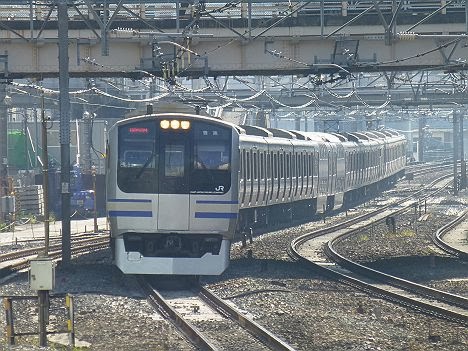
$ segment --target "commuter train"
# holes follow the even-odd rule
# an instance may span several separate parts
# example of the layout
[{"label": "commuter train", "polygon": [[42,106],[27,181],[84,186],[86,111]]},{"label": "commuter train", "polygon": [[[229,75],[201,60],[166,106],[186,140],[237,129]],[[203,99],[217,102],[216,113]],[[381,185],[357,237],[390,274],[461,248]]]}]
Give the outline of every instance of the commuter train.
[{"label": "commuter train", "polygon": [[406,139],[400,134],[390,131],[373,131],[338,134],[294,131],[235,125],[212,117],[182,113],[162,113],[134,117],[119,121],[108,132],[107,183],[107,209],[111,232],[111,245],[115,264],[125,273],[134,274],[207,275],[220,275],[229,264],[231,242],[241,233],[255,225],[271,225],[279,221],[307,218],[342,207],[397,180],[403,174],[406,161]]}]

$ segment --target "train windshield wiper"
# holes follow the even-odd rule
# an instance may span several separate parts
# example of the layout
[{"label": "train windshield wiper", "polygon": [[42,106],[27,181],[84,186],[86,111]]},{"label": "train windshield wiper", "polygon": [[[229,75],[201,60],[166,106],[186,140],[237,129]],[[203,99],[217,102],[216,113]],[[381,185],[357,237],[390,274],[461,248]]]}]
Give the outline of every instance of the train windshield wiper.
[{"label": "train windshield wiper", "polygon": [[154,150],[154,146],[150,155],[146,161],[145,162],[145,163],[141,168],[137,174],[136,173],[135,179],[139,179],[144,171],[149,165],[153,159],[155,154]]}]

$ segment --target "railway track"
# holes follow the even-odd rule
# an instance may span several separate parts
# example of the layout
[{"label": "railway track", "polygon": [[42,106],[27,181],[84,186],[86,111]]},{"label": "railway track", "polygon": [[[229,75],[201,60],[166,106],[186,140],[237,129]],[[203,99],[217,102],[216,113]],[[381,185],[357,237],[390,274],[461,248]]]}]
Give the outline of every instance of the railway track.
[{"label": "railway track", "polygon": [[[421,164],[417,165],[409,166],[405,169],[407,174],[411,174],[414,176],[418,176],[426,174],[429,172],[440,172],[450,170],[454,169],[453,168],[453,162],[440,162],[442,163],[426,164]],[[458,162],[458,165],[460,165],[460,162]]]},{"label": "railway track", "polygon": [[[4,278],[10,274],[29,268],[29,261],[45,249],[42,245],[37,247],[25,249],[6,253],[0,255],[0,277]],[[109,240],[108,235],[102,235],[90,237],[87,235],[85,236],[75,236],[72,242],[71,251],[72,255],[83,254],[93,251],[106,248],[109,246]],[[55,260],[60,260],[61,256],[61,244],[54,244],[49,247],[49,257]]]},{"label": "railway track", "polygon": [[461,230],[465,231],[468,230],[468,224],[462,222],[468,217],[468,210],[438,230],[432,237],[433,243],[441,249],[447,253],[456,257],[464,261],[468,261],[468,253],[462,250],[454,245],[444,241],[444,236],[449,232],[458,226],[462,227],[457,230]]},{"label": "railway track", "polygon": [[[415,309],[460,323],[468,326],[468,298],[440,291],[397,278],[371,269],[351,261],[338,254],[333,247],[335,243],[350,235],[354,235],[363,229],[371,227],[391,216],[407,211],[417,204],[412,198],[403,198],[393,205],[388,205],[362,216],[357,217],[338,225],[306,234],[294,240],[290,246],[290,253],[292,257],[328,276],[356,287],[365,291]],[[442,177],[424,189],[426,190],[436,187],[436,190],[431,190],[429,194],[423,195],[421,190],[415,194],[420,200],[433,196],[449,185],[446,177]],[[331,262],[323,256],[323,246],[328,256],[332,257],[335,262]]]},{"label": "railway track", "polygon": [[[206,288],[198,284],[194,284],[189,290],[180,290],[170,292],[159,291],[149,280],[139,277],[139,282],[146,294],[151,305],[160,312],[163,317],[171,321],[191,343],[201,350],[231,350],[233,341],[237,347],[244,345],[243,349],[252,350],[276,350],[293,351],[294,348],[238,310],[218,297]],[[209,324],[222,325],[221,327],[208,327],[200,320],[209,320]],[[206,316],[202,318],[202,312]],[[221,332],[216,332],[217,328]]]}]

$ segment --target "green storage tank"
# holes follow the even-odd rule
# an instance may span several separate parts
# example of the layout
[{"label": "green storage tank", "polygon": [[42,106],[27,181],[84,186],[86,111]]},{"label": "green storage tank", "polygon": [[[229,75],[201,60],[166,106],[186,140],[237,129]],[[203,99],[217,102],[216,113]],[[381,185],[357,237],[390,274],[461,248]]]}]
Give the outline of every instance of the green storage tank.
[{"label": "green storage tank", "polygon": [[[26,150],[26,144],[27,140],[24,132],[17,130],[9,130],[8,133],[8,163],[9,167],[16,169],[32,169]],[[34,155],[31,147],[28,141],[29,156],[34,163]]]}]

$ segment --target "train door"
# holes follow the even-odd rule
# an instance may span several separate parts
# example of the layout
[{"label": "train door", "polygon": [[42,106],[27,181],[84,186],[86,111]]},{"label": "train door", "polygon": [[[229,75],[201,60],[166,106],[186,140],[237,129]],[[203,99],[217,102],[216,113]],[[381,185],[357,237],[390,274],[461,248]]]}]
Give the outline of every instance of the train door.
[{"label": "train door", "polygon": [[240,176],[239,195],[239,199],[242,206],[243,207],[245,207],[246,181],[246,166],[245,162],[246,158],[246,151],[247,150],[243,149],[240,155],[240,163],[239,161],[240,167]]},{"label": "train door", "polygon": [[[153,179],[157,179],[159,154],[157,148],[157,130],[154,121],[139,121],[118,127],[118,144],[116,150],[117,171],[115,175],[108,173],[107,208],[110,220],[118,227],[130,227],[129,222],[136,231],[143,230],[156,225],[155,217],[157,199],[158,185]],[[110,152],[114,153],[112,142]]]},{"label": "train door", "polygon": [[189,230],[190,208],[190,203],[188,198],[189,190],[189,144],[190,140],[185,133],[166,133],[162,132],[160,136],[159,143],[160,156],[159,163],[159,196],[157,216],[158,216],[158,230]]}]

